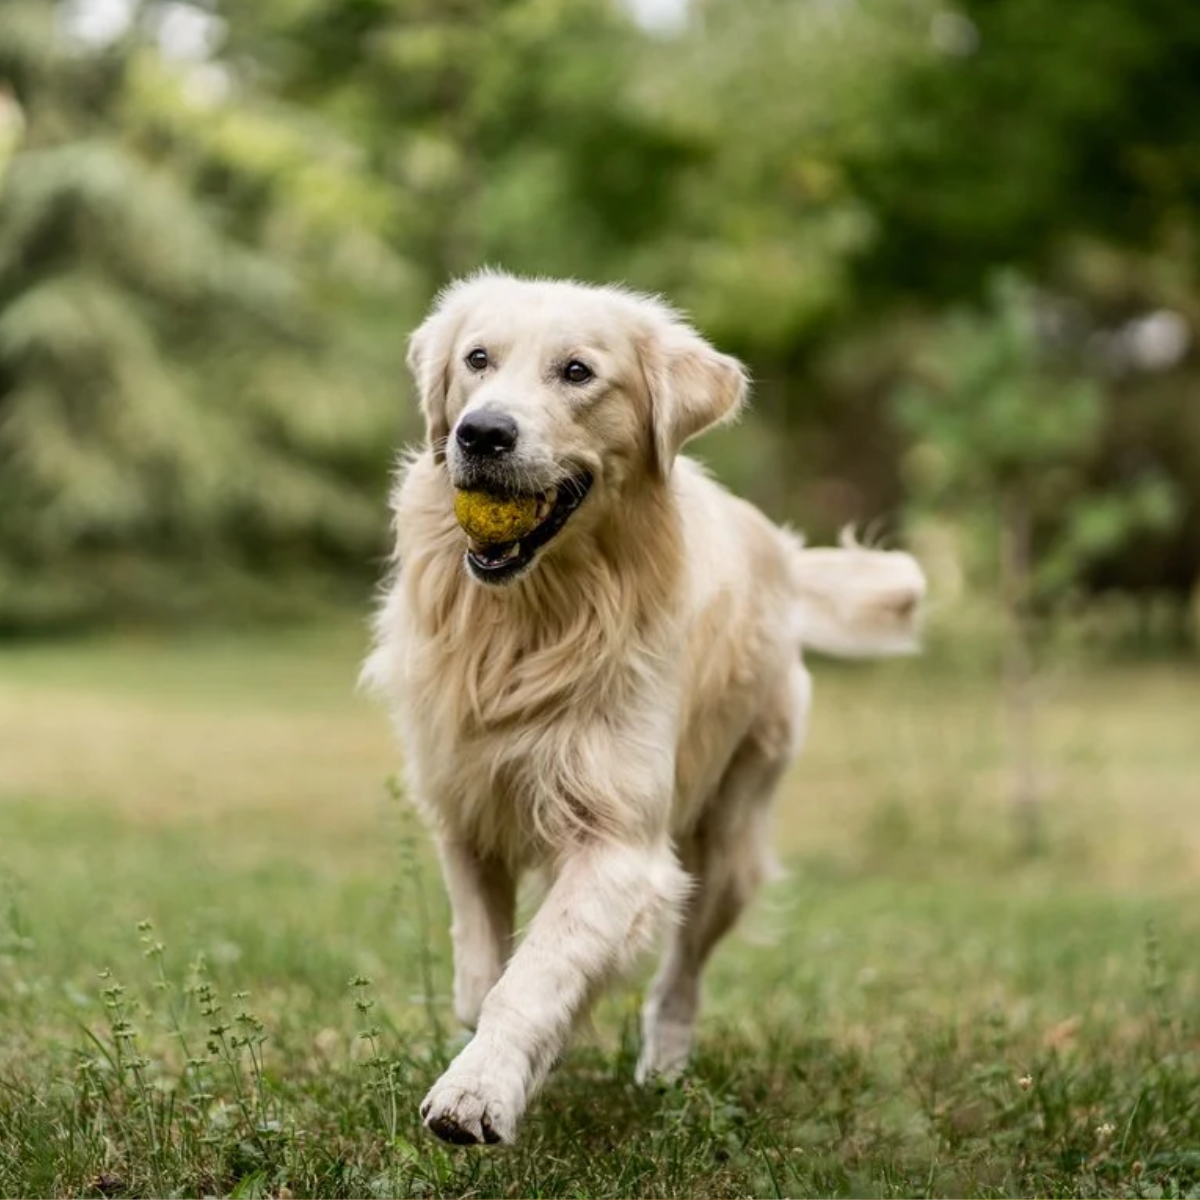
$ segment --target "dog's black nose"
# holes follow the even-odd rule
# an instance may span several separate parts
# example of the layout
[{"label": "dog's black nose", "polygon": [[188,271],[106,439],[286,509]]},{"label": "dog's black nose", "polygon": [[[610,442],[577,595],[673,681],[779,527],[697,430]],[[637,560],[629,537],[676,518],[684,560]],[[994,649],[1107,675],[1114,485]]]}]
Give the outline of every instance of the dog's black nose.
[{"label": "dog's black nose", "polygon": [[461,449],[468,454],[484,457],[496,457],[510,452],[516,445],[519,430],[514,419],[501,412],[485,408],[466,415],[459,421],[456,431],[456,439]]}]

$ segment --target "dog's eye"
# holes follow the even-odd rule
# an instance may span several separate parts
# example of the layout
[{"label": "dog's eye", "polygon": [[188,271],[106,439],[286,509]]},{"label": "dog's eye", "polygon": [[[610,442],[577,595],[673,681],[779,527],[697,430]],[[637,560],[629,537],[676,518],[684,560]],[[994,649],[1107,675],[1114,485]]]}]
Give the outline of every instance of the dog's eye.
[{"label": "dog's eye", "polygon": [[489,360],[487,352],[481,348],[474,348],[465,357],[466,364],[474,371],[483,371],[489,364]]},{"label": "dog's eye", "polygon": [[582,384],[588,382],[593,376],[592,370],[585,364],[578,360],[571,360],[564,368],[562,373],[564,380],[573,384]]}]

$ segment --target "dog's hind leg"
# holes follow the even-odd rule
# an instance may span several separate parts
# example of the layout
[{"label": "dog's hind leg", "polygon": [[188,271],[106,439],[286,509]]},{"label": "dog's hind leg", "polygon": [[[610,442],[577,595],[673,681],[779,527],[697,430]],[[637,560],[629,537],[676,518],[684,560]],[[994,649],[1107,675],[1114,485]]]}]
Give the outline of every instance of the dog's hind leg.
[{"label": "dog's hind leg", "polygon": [[701,972],[713,948],[734,924],[769,872],[770,857],[765,842],[765,820],[769,796],[786,764],[762,762],[752,751],[740,752],[721,788],[741,791],[733,812],[715,812],[699,826],[681,849],[684,866],[694,878],[694,888],[680,926],[668,933],[664,958],[647,995],[642,1014],[642,1044],[636,1076],[641,1083],[655,1075],[673,1077],[685,1066],[690,1053],[699,1001]]},{"label": "dog's hind leg", "polygon": [[663,960],[649,990],[642,1012],[642,1043],[636,1078],[642,1083],[655,1076],[673,1078],[684,1068],[690,1054],[699,1004],[702,969],[715,946],[732,927],[771,870],[773,860],[768,845],[768,819],[770,803],[777,786],[797,751],[808,702],[808,678],[798,663],[800,674],[793,678],[789,702],[771,712],[771,719],[750,732],[739,746],[701,820],[680,848],[682,863],[695,882],[682,922],[668,933]]}]

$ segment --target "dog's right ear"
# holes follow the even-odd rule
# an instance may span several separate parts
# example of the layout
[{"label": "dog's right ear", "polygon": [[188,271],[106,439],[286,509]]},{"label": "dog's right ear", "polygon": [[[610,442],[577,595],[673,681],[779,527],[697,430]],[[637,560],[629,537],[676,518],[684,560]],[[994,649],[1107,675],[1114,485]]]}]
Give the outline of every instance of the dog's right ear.
[{"label": "dog's right ear", "polygon": [[406,360],[416,385],[420,406],[425,419],[427,440],[437,462],[443,462],[449,429],[446,407],[451,353],[458,322],[443,300],[411,335]]}]

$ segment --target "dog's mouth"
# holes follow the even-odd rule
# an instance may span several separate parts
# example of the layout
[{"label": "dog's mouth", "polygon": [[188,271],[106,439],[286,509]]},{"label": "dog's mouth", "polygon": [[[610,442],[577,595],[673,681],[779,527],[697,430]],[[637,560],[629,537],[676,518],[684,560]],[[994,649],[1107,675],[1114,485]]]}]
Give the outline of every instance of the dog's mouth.
[{"label": "dog's mouth", "polygon": [[545,491],[532,495],[497,497],[503,499],[536,501],[535,524],[516,539],[504,541],[480,540],[468,531],[467,565],[478,580],[491,584],[499,584],[513,580],[530,566],[536,554],[557,536],[586,497],[594,479],[587,472],[570,477]]}]

